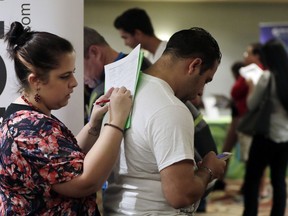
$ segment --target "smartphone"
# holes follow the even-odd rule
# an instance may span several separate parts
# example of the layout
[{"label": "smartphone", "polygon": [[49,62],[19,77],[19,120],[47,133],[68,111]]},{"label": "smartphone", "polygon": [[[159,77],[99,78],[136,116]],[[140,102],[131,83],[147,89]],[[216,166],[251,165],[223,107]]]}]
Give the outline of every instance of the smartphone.
[{"label": "smartphone", "polygon": [[225,160],[229,159],[232,155],[232,153],[230,152],[224,152],[217,155],[217,157],[218,159]]}]

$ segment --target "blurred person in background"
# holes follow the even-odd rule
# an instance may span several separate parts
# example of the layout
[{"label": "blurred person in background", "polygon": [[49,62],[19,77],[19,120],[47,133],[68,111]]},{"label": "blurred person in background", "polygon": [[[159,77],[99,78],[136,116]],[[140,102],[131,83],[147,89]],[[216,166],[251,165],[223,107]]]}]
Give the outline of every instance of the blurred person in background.
[{"label": "blurred person in background", "polygon": [[[231,69],[232,74],[235,81],[231,89],[231,97],[229,105],[231,110],[231,122],[228,129],[225,140],[223,145],[222,152],[232,152],[233,148],[234,148],[238,141],[238,137],[237,132],[236,130],[239,118],[246,110],[246,92],[248,92],[248,87],[245,82],[246,82],[244,78],[240,76],[240,68],[244,67],[246,65],[241,61],[237,61],[232,64]],[[225,179],[224,181],[225,176],[223,176],[223,178],[216,181],[214,188],[214,190],[224,190],[226,186]],[[225,173],[227,172],[229,160],[227,160],[226,172]],[[241,85],[244,81],[245,85]]]},{"label": "blurred person in background", "polygon": [[[84,28],[84,83],[86,87],[87,92],[85,93],[87,98],[85,104],[85,121],[88,122],[93,108],[93,105],[98,98],[104,94],[104,89],[105,75],[104,66],[111,63],[119,60],[128,55],[122,52],[117,51],[109,45],[105,38],[98,32],[94,29],[86,26]],[[141,71],[147,69],[151,64],[149,60],[144,57],[141,67]]]},{"label": "blurred person in background", "polygon": [[261,100],[270,80],[271,80],[271,90],[270,95],[273,107],[270,118],[269,133],[267,136],[255,135],[253,138],[246,167],[246,172],[244,182],[244,209],[243,216],[257,216],[259,199],[258,198],[260,182],[265,169],[268,167],[270,168],[270,176],[273,189],[273,194],[272,207],[270,215],[273,216],[284,216],[285,212],[287,195],[286,189],[286,174],[288,158],[288,84],[288,58],[287,51],[282,42],[276,39],[272,39],[263,45],[263,55],[265,64],[267,69],[262,75],[255,87],[252,81],[248,82],[250,91],[247,102],[249,110],[252,110],[259,105]]},{"label": "blurred person in background", "polygon": [[124,41],[125,45],[133,49],[140,43],[142,48],[148,52],[147,59],[152,63],[156,62],[163,52],[166,46],[167,42],[160,39],[155,35],[153,26],[149,16],[145,10],[138,8],[132,8],[125,11],[115,19],[114,23],[114,27],[118,30],[121,37]]}]

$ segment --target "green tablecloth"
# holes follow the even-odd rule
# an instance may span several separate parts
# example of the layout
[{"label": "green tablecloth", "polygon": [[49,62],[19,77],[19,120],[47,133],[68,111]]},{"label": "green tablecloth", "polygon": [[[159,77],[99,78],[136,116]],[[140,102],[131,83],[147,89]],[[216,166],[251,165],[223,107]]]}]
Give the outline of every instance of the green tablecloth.
[{"label": "green tablecloth", "polygon": [[[222,152],[223,145],[225,140],[228,128],[229,125],[231,121],[231,117],[229,116],[224,116],[214,119],[208,119],[210,118],[204,116],[205,121],[206,121],[210,128],[213,137],[216,143],[217,147],[219,153]],[[240,147],[238,142],[232,152],[233,154],[229,162],[228,169],[226,174],[226,178],[237,179],[241,179],[244,177],[245,167],[244,163],[240,160]]]}]

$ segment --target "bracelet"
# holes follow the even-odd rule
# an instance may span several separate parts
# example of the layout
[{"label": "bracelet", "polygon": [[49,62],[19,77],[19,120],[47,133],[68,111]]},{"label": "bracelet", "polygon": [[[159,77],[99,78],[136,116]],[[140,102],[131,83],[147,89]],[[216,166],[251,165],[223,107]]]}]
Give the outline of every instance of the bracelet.
[{"label": "bracelet", "polygon": [[105,123],[104,126],[110,126],[118,130],[124,135],[124,130],[117,126],[109,123]]},{"label": "bracelet", "polygon": [[209,183],[213,178],[213,173],[211,169],[205,166],[202,166],[198,169],[202,169],[208,171],[209,175]]}]

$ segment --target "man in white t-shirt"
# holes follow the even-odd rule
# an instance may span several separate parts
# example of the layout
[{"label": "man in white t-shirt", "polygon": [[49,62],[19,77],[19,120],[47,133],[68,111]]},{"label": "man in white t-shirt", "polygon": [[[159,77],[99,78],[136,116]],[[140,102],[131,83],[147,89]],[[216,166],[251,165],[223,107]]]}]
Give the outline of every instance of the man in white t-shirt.
[{"label": "man in white t-shirt", "polygon": [[145,10],[138,8],[131,8],[124,12],[114,20],[114,26],[119,32],[121,37],[124,41],[125,45],[133,49],[140,43],[143,49],[148,52],[146,56],[147,58],[152,64],[158,60],[166,47],[167,41],[163,41],[155,35],[151,20]]},{"label": "man in white t-shirt", "polygon": [[192,28],[177,32],[171,37],[163,54],[160,59],[141,74],[140,80],[134,102],[132,116],[131,127],[126,131],[119,158],[114,170],[109,179],[108,187],[104,195],[104,214],[109,216],[124,215],[166,215],[193,215],[197,207],[198,202],[204,194],[209,183],[214,179],[223,176],[226,164],[223,160],[218,160],[214,152],[209,152],[203,159],[201,164],[196,165],[194,158],[194,127],[192,115],[183,102],[190,100],[202,95],[205,84],[211,82],[221,60],[221,53],[217,42],[208,32],[201,28]]}]

